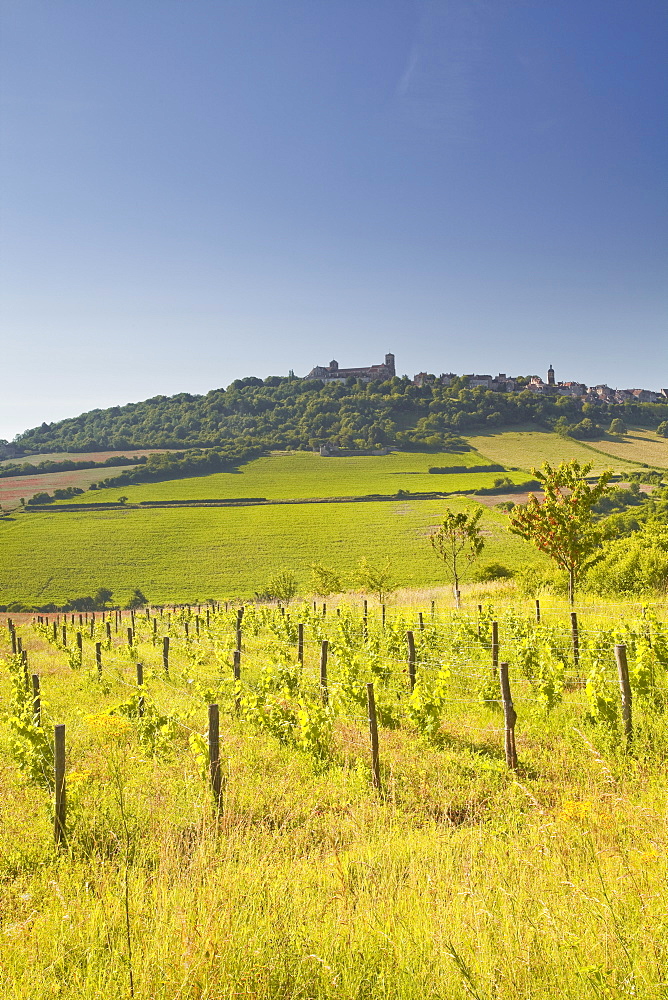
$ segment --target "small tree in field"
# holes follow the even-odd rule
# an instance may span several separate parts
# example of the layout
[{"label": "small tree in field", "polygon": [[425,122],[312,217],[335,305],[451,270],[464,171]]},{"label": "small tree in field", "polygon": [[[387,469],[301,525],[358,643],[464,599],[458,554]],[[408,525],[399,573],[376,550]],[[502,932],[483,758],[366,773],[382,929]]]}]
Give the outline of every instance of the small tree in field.
[{"label": "small tree in field", "polygon": [[96,607],[104,609],[113,596],[113,592],[109,588],[100,587],[97,591],[93,599],[95,603]]},{"label": "small tree in field", "polygon": [[479,525],[483,512],[482,507],[478,507],[473,513],[447,511],[440,527],[430,535],[430,541],[436,553],[444,562],[453,582],[456,606],[460,607],[459,583],[468,567],[478,558],[484,547],[484,542]]},{"label": "small tree in field", "polygon": [[271,577],[268,583],[267,590],[267,595],[272,599],[288,603],[297,595],[298,586],[296,578],[293,572],[289,570],[283,570]]},{"label": "small tree in field", "polygon": [[603,473],[594,484],[589,484],[585,478],[591,470],[591,464],[582,465],[575,459],[553,468],[549,463],[544,463],[540,471],[533,469],[532,473],[542,484],[545,498],[541,501],[533,494],[525,505],[516,505],[510,517],[510,531],[532,542],[555,561],[559,567],[567,571],[569,579],[569,600],[573,605],[576,586],[582,572],[600,556],[602,533],[593,523],[592,508],[606,492],[613,473],[609,471]]},{"label": "small tree in field", "polygon": [[137,609],[145,606],[149,603],[147,598],[139,588],[135,588],[126,606],[129,609]]},{"label": "small tree in field", "polygon": [[382,565],[375,566],[370,564],[365,556],[359,562],[355,576],[358,584],[363,592],[375,594],[378,598],[379,603],[384,603],[385,598],[396,589],[396,585],[392,580],[389,557]]},{"label": "small tree in field", "polygon": [[313,592],[322,597],[327,597],[332,594],[340,593],[343,589],[343,585],[341,577],[337,571],[330,567],[320,563],[311,564]]}]

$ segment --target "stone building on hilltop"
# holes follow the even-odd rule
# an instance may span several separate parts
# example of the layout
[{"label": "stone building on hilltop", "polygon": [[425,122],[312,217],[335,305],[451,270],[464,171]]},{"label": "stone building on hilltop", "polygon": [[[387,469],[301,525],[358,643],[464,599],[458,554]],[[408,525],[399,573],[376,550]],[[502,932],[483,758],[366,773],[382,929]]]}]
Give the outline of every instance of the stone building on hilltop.
[{"label": "stone building on hilltop", "polygon": [[336,360],[332,360],[329,366],[316,366],[304,377],[308,379],[320,379],[324,381],[342,381],[352,377],[363,381],[386,380],[395,376],[395,356],[389,352],[385,357],[383,364],[357,368],[340,368]]}]

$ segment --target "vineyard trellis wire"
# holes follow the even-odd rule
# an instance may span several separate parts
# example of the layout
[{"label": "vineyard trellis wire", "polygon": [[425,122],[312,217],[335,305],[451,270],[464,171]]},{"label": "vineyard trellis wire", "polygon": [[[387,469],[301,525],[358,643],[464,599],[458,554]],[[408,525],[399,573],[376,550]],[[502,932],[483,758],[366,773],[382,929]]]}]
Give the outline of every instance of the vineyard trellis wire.
[{"label": "vineyard trellis wire", "polygon": [[[198,607],[146,608],[141,613],[40,616],[18,627],[8,618],[9,655],[6,660],[12,687],[9,717],[14,758],[27,777],[53,796],[59,783],[54,771],[56,748],[47,726],[58,726],[40,692],[40,718],[35,713],[35,685],[27,658],[44,646],[63,659],[73,676],[83,673],[107,691],[125,691],[125,698],[107,711],[132,721],[138,738],[153,753],[165,752],[177,732],[187,734],[188,746],[214,780],[214,795],[220,801],[219,768],[212,765],[212,719],[218,712],[238,717],[243,724],[259,729],[324,766],[334,762],[336,728],[353,727],[360,735],[373,719],[368,764],[374,784],[381,786],[377,737],[374,751],[373,720],[381,730],[404,728],[433,743],[448,729],[448,706],[468,710],[467,722],[457,721],[457,729],[505,743],[507,764],[517,767],[514,733],[509,744],[509,719],[514,729],[514,712],[550,711],[565,699],[585,718],[631,738],[631,699],[646,713],[664,711],[668,670],[668,631],[664,620],[665,604],[638,606],[635,617],[622,620],[615,606],[579,608],[572,616],[537,602],[535,611],[479,605],[474,612],[419,611],[379,608],[370,613],[366,601],[363,607],[302,604],[286,608],[265,605]],[[65,829],[54,800],[54,829]],[[504,692],[497,670],[500,661],[508,683]],[[623,648],[627,674],[622,677],[618,647]]]}]

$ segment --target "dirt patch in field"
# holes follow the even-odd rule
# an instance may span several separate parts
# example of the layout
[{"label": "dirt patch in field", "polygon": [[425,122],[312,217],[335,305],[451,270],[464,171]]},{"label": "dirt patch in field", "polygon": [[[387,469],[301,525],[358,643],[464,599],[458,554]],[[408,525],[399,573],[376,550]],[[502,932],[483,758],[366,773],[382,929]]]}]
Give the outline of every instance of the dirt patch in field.
[{"label": "dirt patch in field", "polygon": [[51,493],[56,489],[72,486],[78,487],[84,490],[92,483],[113,474],[117,474],[125,468],[133,468],[133,466],[116,466],[108,470],[94,469],[64,472],[47,473],[31,476],[21,476],[0,478],[0,506],[5,510],[12,510],[20,506],[20,498],[28,499],[37,493],[45,491]]},{"label": "dirt patch in field", "polygon": [[495,508],[499,503],[510,502],[517,504],[525,504],[531,495],[536,495],[540,501],[543,499],[543,494],[533,491],[527,492],[476,496],[475,501],[489,508]]},{"label": "dirt patch in field", "polygon": [[72,461],[77,462],[86,461],[105,462],[108,458],[125,457],[130,458],[146,456],[159,453],[172,452],[179,449],[146,449],[129,448],[121,450],[115,450],[84,452],[69,452],[43,453],[1,460],[0,466],[16,464],[38,464],[43,461]]}]

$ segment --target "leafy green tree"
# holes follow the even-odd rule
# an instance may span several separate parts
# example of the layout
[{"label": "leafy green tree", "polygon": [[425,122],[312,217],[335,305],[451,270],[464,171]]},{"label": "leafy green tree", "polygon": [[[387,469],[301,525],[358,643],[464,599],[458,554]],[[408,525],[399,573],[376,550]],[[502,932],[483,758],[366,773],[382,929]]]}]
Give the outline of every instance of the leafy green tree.
[{"label": "leafy green tree", "polygon": [[97,591],[94,597],[94,600],[97,607],[104,609],[113,596],[113,592],[109,588],[100,587]]},{"label": "leafy green tree", "polygon": [[149,603],[147,598],[139,588],[135,588],[126,606],[129,609],[134,609],[144,607]]},{"label": "leafy green tree", "polygon": [[532,469],[533,474],[542,484],[544,497],[541,501],[533,494],[525,505],[516,505],[510,517],[510,531],[532,542],[555,561],[557,565],[568,573],[570,604],[574,603],[576,585],[583,571],[601,556],[602,530],[594,525],[592,509],[607,492],[613,472],[605,471],[593,485],[586,478],[592,468],[591,464],[582,465],[576,460],[569,460],[554,468],[546,461],[540,470]]},{"label": "leafy green tree", "polygon": [[356,582],[364,593],[372,593],[377,596],[379,603],[383,603],[388,595],[397,589],[397,585],[392,579],[391,565],[389,557],[380,565],[372,565],[364,556],[358,564],[355,575]]},{"label": "leafy green tree", "polygon": [[620,418],[615,418],[611,421],[609,429],[609,433],[617,435],[623,435],[627,433],[627,428],[625,422]]},{"label": "leafy green tree", "polygon": [[320,596],[325,597],[335,593],[340,593],[343,589],[342,579],[339,573],[332,568],[320,563],[311,563],[312,579],[312,588],[314,593]]},{"label": "leafy green tree", "polygon": [[28,505],[38,505],[44,504],[53,503],[54,499],[48,492],[39,492],[34,495],[27,501]]},{"label": "leafy green tree", "polygon": [[431,544],[439,558],[443,560],[453,583],[456,606],[460,607],[460,597],[459,584],[466,570],[480,555],[484,547],[484,542],[479,525],[483,512],[482,506],[470,513],[464,511],[456,513],[448,509],[440,527],[429,536]]},{"label": "leafy green tree", "polygon": [[668,421],[663,421],[658,425],[657,430],[657,434],[668,438]]}]

